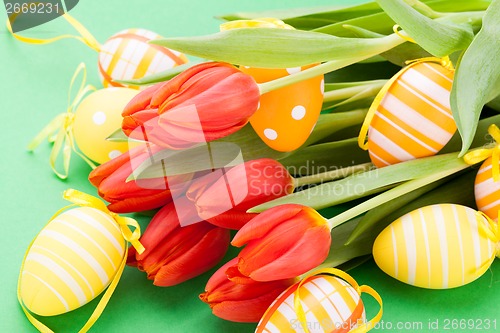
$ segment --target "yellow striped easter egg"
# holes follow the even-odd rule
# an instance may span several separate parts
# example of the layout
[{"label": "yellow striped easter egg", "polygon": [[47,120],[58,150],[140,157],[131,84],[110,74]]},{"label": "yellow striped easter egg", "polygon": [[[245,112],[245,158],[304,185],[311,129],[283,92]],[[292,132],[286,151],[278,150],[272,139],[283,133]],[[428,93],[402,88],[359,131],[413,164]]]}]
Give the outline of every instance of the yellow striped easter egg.
[{"label": "yellow striped easter egg", "polygon": [[[359,295],[353,287],[338,277],[326,275],[319,275],[308,278],[300,287],[300,297],[305,315],[307,327],[311,333],[336,332],[347,332],[356,325],[365,321],[365,312],[363,303]],[[298,318],[294,304],[298,283],[285,290],[273,303],[263,316],[256,329],[256,333],[281,333],[304,332],[303,326]]]},{"label": "yellow striped easter egg", "polygon": [[[322,108],[324,85],[324,77],[322,75],[282,88],[266,93],[261,96],[258,108],[249,121],[251,125],[262,140],[270,147],[278,151],[285,152],[292,151],[303,145],[311,133],[318,119]],[[240,67],[241,71],[252,76],[257,83],[266,82],[298,72],[314,66],[310,66],[281,69],[271,69]]]},{"label": "yellow striped easter egg", "polygon": [[376,264],[387,274],[405,283],[423,288],[438,289],[454,288],[471,282],[478,278],[489,268],[495,257],[496,243],[486,235],[484,230],[488,229],[488,221],[482,216],[478,218],[475,210],[465,206],[454,204],[438,204],[417,209],[399,218],[382,231],[376,239],[373,248],[373,254]]},{"label": "yellow striped easter egg", "polygon": [[22,301],[28,310],[36,314],[44,316],[58,315],[75,309],[89,302],[101,293],[108,285],[113,278],[119,267],[125,252],[125,241],[116,222],[108,215],[97,209],[88,207],[78,207],[66,211],[54,218],[39,234],[35,239],[26,255],[20,279],[20,293]]},{"label": "yellow striped easter egg", "polygon": [[99,71],[104,87],[114,86],[119,87],[124,85],[112,80],[125,80],[136,79],[163,71],[185,63],[188,61],[184,55],[176,51],[160,46],[147,43],[151,40],[162,38],[158,34],[144,29],[126,29],[110,37],[100,49],[98,63]]},{"label": "yellow striped easter egg", "polygon": [[368,130],[368,149],[371,160],[377,167],[381,167],[398,163],[404,161],[434,155],[442,149],[456,131],[456,125],[451,113],[450,104],[450,93],[453,79],[454,71],[434,62],[416,62],[402,70],[402,74],[381,91],[383,98],[378,96],[374,103],[380,103],[372,105],[376,110]]},{"label": "yellow striped easter egg", "polygon": [[492,174],[492,158],[490,157],[484,161],[479,170],[475,180],[475,185],[474,189],[476,204],[479,210],[483,212],[493,220],[497,220],[500,207],[500,181],[494,181]]}]

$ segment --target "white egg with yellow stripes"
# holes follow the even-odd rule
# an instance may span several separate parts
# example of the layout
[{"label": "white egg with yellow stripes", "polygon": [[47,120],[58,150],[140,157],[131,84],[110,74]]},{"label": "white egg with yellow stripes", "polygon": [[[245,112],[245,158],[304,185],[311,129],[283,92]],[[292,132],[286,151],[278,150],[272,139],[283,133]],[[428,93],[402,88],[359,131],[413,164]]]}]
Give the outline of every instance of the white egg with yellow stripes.
[{"label": "white egg with yellow stripes", "polygon": [[306,279],[305,283],[300,285],[297,283],[283,292],[268,309],[257,326],[256,333],[287,332],[305,332],[300,320],[294,302],[297,295],[297,288],[300,288],[299,294],[305,317],[305,323],[311,333],[333,332],[337,330],[347,332],[352,328],[366,321],[364,305],[357,291],[345,281],[335,276],[323,275],[317,275]]},{"label": "white egg with yellow stripes", "polygon": [[376,239],[373,246],[373,254],[376,264],[386,273],[402,282],[418,287],[434,289],[444,289],[462,286],[479,278],[490,266],[498,252],[499,232],[498,225],[473,209],[465,206],[454,204],[437,204],[420,208],[404,215],[392,223],[381,232]]},{"label": "white egg with yellow stripes", "polygon": [[19,282],[20,296],[25,307],[33,313],[44,316],[51,316],[65,313],[84,305],[96,297],[106,288],[117,272],[123,259],[126,248],[126,242],[115,220],[109,215],[98,209],[89,207],[79,207],[70,209],[57,216],[46,225],[34,240],[25,258]]},{"label": "white egg with yellow stripes", "polygon": [[361,148],[368,149],[372,163],[379,167],[390,165],[417,158],[435,155],[446,145],[453,135],[457,128],[450,109],[450,95],[454,74],[454,70],[435,62],[416,62],[404,68],[382,88],[372,105],[369,114],[373,114],[373,118],[369,120],[368,133],[368,144]]},{"label": "white egg with yellow stripes", "polygon": [[[128,80],[137,79],[164,71],[185,63],[189,60],[179,52],[157,45],[147,43],[152,40],[162,38],[159,35],[151,31],[143,29],[126,29],[112,36],[100,47],[98,63],[99,73],[101,77],[104,87],[108,87],[112,86],[119,87],[125,86],[114,80]],[[128,86],[132,88],[139,88],[134,86]]]}]

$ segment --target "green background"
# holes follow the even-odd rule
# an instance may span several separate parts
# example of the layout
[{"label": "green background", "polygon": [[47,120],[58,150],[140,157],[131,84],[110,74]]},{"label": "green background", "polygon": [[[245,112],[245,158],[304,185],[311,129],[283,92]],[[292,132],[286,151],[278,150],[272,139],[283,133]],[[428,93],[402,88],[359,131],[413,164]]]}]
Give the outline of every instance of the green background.
[{"label": "green background", "polygon": [[[48,163],[50,145],[44,142],[33,155],[28,153],[25,147],[32,137],[54,116],[65,111],[69,81],[79,62],[86,62],[89,72],[88,83],[100,86],[97,71],[97,53],[75,40],[65,40],[53,44],[40,46],[24,44],[12,38],[3,25],[0,29],[0,83],[1,147],[0,198],[2,217],[1,247],[0,332],[36,332],[24,315],[16,299],[17,278],[24,253],[30,242],[56,211],[67,204],[61,196],[65,189],[72,187],[95,195],[97,191],[86,181],[90,168],[75,156],[72,161],[69,180],[61,181],[52,172]],[[208,306],[197,299],[213,270],[180,286],[168,288],[154,287],[144,274],[132,268],[127,267],[111,301],[92,331],[103,332],[253,332],[255,324],[237,324],[224,321],[212,315]],[[226,0],[201,1],[143,0],[81,0],[71,14],[87,27],[101,43],[121,29],[137,27],[153,30],[164,36],[181,36],[200,35],[218,31],[219,22],[212,17],[220,14],[242,11],[354,3],[346,0],[290,0],[286,1]],[[483,277],[464,287],[452,290],[425,290],[405,285],[385,275],[370,261],[350,272],[360,284],[367,284],[378,290],[384,300],[384,331],[422,331],[447,332],[443,327],[446,319],[496,320],[500,331],[500,313],[498,303],[500,292],[500,264],[497,260]],[[91,304],[65,315],[41,319],[57,332],[76,332],[86,320],[96,303]],[[62,18],[25,32],[31,36],[45,37],[73,31]],[[421,322],[423,329],[395,329],[398,322]],[[376,313],[376,303],[365,297],[369,319]],[[429,329],[429,322],[439,322],[439,330]],[[0,19],[6,20],[5,10],[1,9]]]}]

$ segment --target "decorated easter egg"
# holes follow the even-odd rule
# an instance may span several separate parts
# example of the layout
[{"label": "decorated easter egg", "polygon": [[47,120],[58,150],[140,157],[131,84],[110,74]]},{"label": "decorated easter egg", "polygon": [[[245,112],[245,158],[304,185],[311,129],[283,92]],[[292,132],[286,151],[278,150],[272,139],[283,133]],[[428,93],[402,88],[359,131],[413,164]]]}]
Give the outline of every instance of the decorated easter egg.
[{"label": "decorated easter egg", "polygon": [[443,289],[461,286],[473,281],[482,275],[489,267],[495,257],[496,245],[495,240],[488,237],[485,230],[489,228],[488,222],[482,215],[477,215],[475,210],[465,206],[453,204],[436,204],[417,209],[399,218],[382,231],[376,239],[373,246],[373,254],[376,264],[387,274],[405,283],[420,287],[434,289]]},{"label": "decorated easter egg", "polygon": [[[278,151],[287,152],[299,148],[306,141],[313,129],[318,119],[322,107],[324,86],[324,79],[322,75],[298,83],[263,94],[261,97],[258,109],[250,119],[250,123],[261,139],[270,147]],[[251,68],[242,66],[239,70],[250,75],[259,83],[266,82],[298,72],[311,66],[281,69],[273,69]]]},{"label": "decorated easter egg", "polygon": [[58,315],[75,309],[87,303],[96,297],[107,287],[119,268],[125,253],[126,245],[123,237],[117,224],[112,217],[95,208],[85,207],[78,207],[66,211],[54,218],[36,237],[26,255],[20,278],[20,297],[25,307],[33,313],[44,316]]},{"label": "decorated easter egg", "polygon": [[161,38],[158,34],[144,29],[128,29],[117,33],[111,37],[101,46],[98,59],[98,65],[99,71],[104,87],[114,86],[117,87],[122,87],[123,85],[113,80],[127,80],[136,79],[163,71],[185,63],[188,61],[184,55],[178,52],[158,45],[148,44],[149,41]]},{"label": "decorated easter egg", "polygon": [[442,149],[456,131],[456,125],[451,113],[450,104],[450,93],[453,79],[454,71],[434,62],[417,62],[403,69],[395,80],[389,82],[381,91],[371,107],[375,112],[368,129],[368,150],[372,163],[379,167],[395,164],[404,161],[434,155]]},{"label": "decorated easter egg", "polygon": [[492,159],[491,157],[485,160],[478,171],[475,181],[474,193],[475,195],[476,204],[479,210],[483,212],[493,220],[497,220],[500,207],[500,181],[494,181],[492,174]]},{"label": "decorated easter egg", "polygon": [[[111,88],[98,90],[89,95],[80,103],[75,111],[73,126],[73,132],[76,144],[83,154],[92,160],[101,164],[129,150],[129,142],[120,142],[105,140],[117,130],[121,128],[122,120],[121,114],[125,106],[139,91],[128,88],[119,88],[113,87]],[[135,144],[130,143],[131,147]]]},{"label": "decorated easter egg", "polygon": [[[345,281],[335,276],[323,275],[319,275],[308,278],[300,287],[299,295],[306,320],[307,327],[311,333],[336,332],[347,332],[359,324],[365,322],[365,312],[363,303],[357,291]],[[305,332],[299,319],[294,302],[299,284],[295,284],[283,292],[271,305],[263,316],[256,329],[256,333],[279,332]]]}]

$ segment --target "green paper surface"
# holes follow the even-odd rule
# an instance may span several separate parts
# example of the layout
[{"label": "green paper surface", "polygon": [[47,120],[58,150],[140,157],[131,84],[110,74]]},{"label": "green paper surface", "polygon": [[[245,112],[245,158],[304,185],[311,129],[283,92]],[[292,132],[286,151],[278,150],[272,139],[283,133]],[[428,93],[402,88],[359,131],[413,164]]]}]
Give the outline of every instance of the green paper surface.
[{"label": "green paper surface", "polygon": [[[14,39],[7,31],[4,24],[0,24],[0,113],[3,127],[0,133],[0,141],[2,157],[0,167],[0,196],[3,230],[0,236],[2,249],[0,283],[0,332],[36,332],[23,313],[16,299],[17,280],[22,260],[28,245],[56,211],[68,204],[62,198],[63,191],[71,187],[96,196],[96,190],[86,181],[90,169],[86,163],[74,155],[71,163],[69,179],[61,182],[52,172],[48,162],[51,145],[43,142],[34,153],[27,153],[26,145],[53,117],[66,110],[69,82],[78,64],[83,61],[88,65],[88,83],[101,87],[97,72],[97,53],[76,40],[65,40],[49,45],[28,45]],[[369,284],[381,294],[385,306],[383,320],[376,332],[468,332],[474,330],[455,328],[451,325],[470,320],[481,332],[500,331],[500,312],[497,307],[500,296],[500,263],[498,259],[481,278],[466,286],[451,290],[426,290],[405,285],[387,276],[371,260],[350,271],[359,284]],[[204,35],[218,31],[219,22],[213,16],[242,11],[254,11],[358,3],[362,1],[334,0],[275,0],[271,1],[241,0],[194,0],[189,1],[157,0],[105,0],[83,0],[70,12],[102,43],[114,33],[127,28],[140,27],[155,31],[165,37]],[[102,316],[90,332],[208,332],[254,332],[256,325],[227,322],[212,315],[209,307],[197,298],[214,269],[177,287],[163,288],[153,286],[143,273],[127,266],[117,288]],[[56,332],[77,332],[97,305],[95,300],[82,308],[64,315],[40,319]],[[74,31],[63,19],[57,19],[42,26],[25,31],[23,35],[44,38]],[[366,303],[368,319],[373,317],[378,309],[376,303],[368,297],[362,296]],[[5,22],[7,16],[2,6],[0,10],[0,22]],[[139,220],[144,227],[149,217],[138,216]],[[232,251],[225,257],[226,261],[236,254]],[[486,329],[486,320],[490,321],[490,330]]]}]

